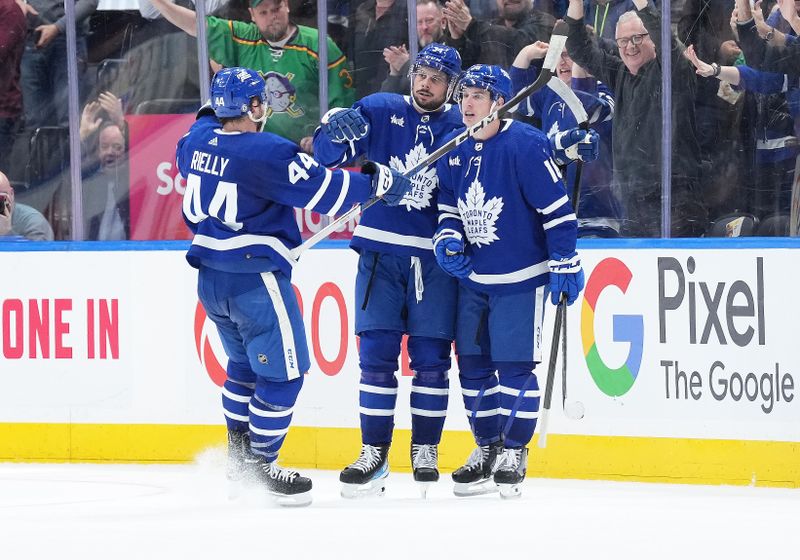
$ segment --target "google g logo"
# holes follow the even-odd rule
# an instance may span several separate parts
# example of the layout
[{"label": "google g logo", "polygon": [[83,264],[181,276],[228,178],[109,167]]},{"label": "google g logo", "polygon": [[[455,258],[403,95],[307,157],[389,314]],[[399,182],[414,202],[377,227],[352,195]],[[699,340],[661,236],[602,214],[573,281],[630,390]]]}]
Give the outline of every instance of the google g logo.
[{"label": "google g logo", "polygon": [[613,342],[630,342],[628,355],[623,365],[615,369],[608,367],[603,361],[598,351],[594,327],[595,310],[598,299],[607,287],[614,286],[620,289],[625,294],[632,278],[631,270],[621,261],[615,258],[606,258],[597,265],[590,276],[585,288],[581,319],[581,333],[583,350],[588,368],[593,379],[602,392],[613,397],[620,396],[628,392],[633,385],[640,370],[643,348],[643,315],[613,315]]}]

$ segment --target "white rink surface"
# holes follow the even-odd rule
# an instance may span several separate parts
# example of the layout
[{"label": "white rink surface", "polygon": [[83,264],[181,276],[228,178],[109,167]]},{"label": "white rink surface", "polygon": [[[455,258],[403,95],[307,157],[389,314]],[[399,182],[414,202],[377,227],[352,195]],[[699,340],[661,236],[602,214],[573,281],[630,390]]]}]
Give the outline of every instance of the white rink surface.
[{"label": "white rink surface", "polygon": [[721,487],[584,481],[526,480],[521,499],[503,502],[496,494],[464,499],[453,496],[449,475],[445,475],[423,502],[409,474],[391,473],[385,497],[346,501],[339,497],[338,473],[330,471],[302,471],[314,481],[314,504],[305,508],[283,508],[250,495],[233,503],[227,499],[221,456],[209,452],[194,465],[0,464],[0,559],[220,559],[334,559],[375,560],[523,559],[707,559],[800,558],[800,490],[741,487]]}]

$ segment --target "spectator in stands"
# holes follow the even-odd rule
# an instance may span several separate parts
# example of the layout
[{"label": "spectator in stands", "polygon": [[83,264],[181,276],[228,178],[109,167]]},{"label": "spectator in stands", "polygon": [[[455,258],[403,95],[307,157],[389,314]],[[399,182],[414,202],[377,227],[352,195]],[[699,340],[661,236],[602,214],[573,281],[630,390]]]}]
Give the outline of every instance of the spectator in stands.
[{"label": "spectator in stands", "polygon": [[120,131],[127,137],[127,124],[125,120],[121,100],[112,93],[107,91],[101,93],[96,100],[90,102],[84,107],[81,117],[79,133],[82,146],[82,151],[84,158],[83,169],[93,169],[99,162],[97,158],[97,149],[98,133],[104,124],[109,123],[115,124]]},{"label": "spectator in stands", "polygon": [[549,41],[555,21],[554,17],[532,6],[532,0],[496,0],[500,15],[494,20],[473,19],[470,9],[464,0],[448,0],[445,4],[444,11],[449,33],[446,43],[459,51],[465,68],[478,63],[493,65],[509,68],[518,52],[525,46],[538,40]]},{"label": "spectator in stands", "polygon": [[[311,153],[313,132],[320,120],[318,85],[318,54],[319,30],[292,23],[289,17],[288,0],[250,0],[250,12],[253,22],[249,23],[219,19],[212,16],[207,17],[209,50],[209,57],[224,67],[245,66],[260,71],[267,84],[269,105],[267,122],[264,130],[275,133],[298,143],[304,151]],[[345,57],[333,41],[327,38],[329,106],[350,106],[353,101],[353,79],[348,71]],[[196,35],[196,13],[166,0],[151,0],[167,19],[190,35]]]},{"label": "spectator in stands", "polygon": [[[622,235],[641,237],[659,236],[661,231],[661,157],[662,122],[661,117],[661,23],[659,13],[647,4],[647,0],[634,0],[637,11],[624,14],[617,23],[616,34],[619,56],[610,55],[599,48],[591,38],[584,24],[584,8],[582,0],[570,0],[566,20],[570,28],[567,46],[574,61],[608,85],[615,95],[615,112],[613,122],[614,182],[623,207]],[[694,108],[695,74],[694,67],[683,55],[684,48],[673,35],[671,52],[672,82],[672,120],[671,233],[673,237],[699,236],[706,230],[708,219],[699,181],[700,167]]]},{"label": "spectator in stands", "polygon": [[356,88],[356,97],[360,99],[379,90],[383,81],[389,73],[389,65],[384,59],[383,53],[385,48],[394,45],[406,45],[408,41],[408,14],[406,0],[365,0],[356,9],[349,23],[352,34],[348,43],[352,50],[350,54],[354,69],[353,75]]},{"label": "spectator in stands", "polygon": [[99,128],[96,152],[92,159],[97,162],[94,168],[85,173],[82,181],[83,195],[84,232],[87,240],[122,240],[130,238],[130,209],[128,175],[128,162],[125,136],[122,128],[114,122],[106,121]]},{"label": "spectator in stands", "polygon": [[51,226],[40,212],[32,207],[22,204],[15,203],[15,195],[14,190],[5,174],[0,171],[0,239],[16,237],[36,241],[52,241],[54,237]]},{"label": "spectator in stands", "polygon": [[[419,50],[431,43],[436,42],[442,43],[446,23],[441,6],[437,0],[418,0],[416,6],[417,20],[416,24]],[[386,47],[383,51],[384,59],[389,66],[389,74],[383,82],[380,91],[385,92],[397,93],[405,95],[410,91],[410,80],[408,75],[410,54],[404,43]]]},{"label": "spectator in stands", "polygon": [[22,96],[20,86],[20,64],[24,48],[27,26],[25,16],[19,4],[14,0],[0,0],[0,34],[0,99],[0,171],[8,172],[9,155],[22,120]]},{"label": "spectator in stands", "polygon": [[[611,41],[615,41],[615,32],[618,20],[622,14],[636,9],[633,0],[589,0],[583,3],[587,5],[584,21],[586,24],[592,27],[597,37]],[[648,4],[653,5],[652,0]]]},{"label": "spectator in stands", "polygon": [[[29,32],[21,64],[22,89],[25,112],[26,128],[33,129],[43,126],[68,126],[68,90],[67,67],[66,22],[64,7],[64,0],[29,0],[25,9],[28,16]],[[87,58],[88,17],[97,10],[98,0],[75,0],[75,11],[77,39],[76,44],[79,87],[83,86]]]}]

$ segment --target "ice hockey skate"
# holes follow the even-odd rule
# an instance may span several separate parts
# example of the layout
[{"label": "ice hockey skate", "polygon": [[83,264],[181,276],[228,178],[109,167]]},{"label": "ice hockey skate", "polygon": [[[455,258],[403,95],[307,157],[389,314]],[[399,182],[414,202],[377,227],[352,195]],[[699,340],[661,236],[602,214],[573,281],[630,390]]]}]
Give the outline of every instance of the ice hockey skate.
[{"label": "ice hockey skate", "polygon": [[389,445],[377,446],[363,444],[359,458],[340,473],[340,482],[342,482],[341,496],[348,499],[365,497],[373,495],[383,496],[385,489],[385,480],[389,474],[388,453]]},{"label": "ice hockey skate", "polygon": [[494,492],[499,490],[492,477],[495,468],[497,457],[503,446],[500,442],[478,447],[471,454],[466,464],[452,473],[454,483],[454,495],[461,497],[465,497],[479,495]]},{"label": "ice hockey skate", "polygon": [[497,464],[497,468],[494,474],[494,481],[497,485],[499,489],[501,498],[506,499],[521,497],[521,490],[520,485],[524,480],[526,473],[528,452],[528,448],[519,448],[517,449],[503,449],[498,458]]},{"label": "ice hockey skate", "polygon": [[[253,481],[267,490],[268,494],[281,506],[294,507],[308,506],[312,501],[312,481],[308,478],[302,476],[296,471],[279,466],[276,461],[268,462],[261,456],[257,456],[253,465],[250,458],[246,459],[246,463],[252,464],[254,476]],[[245,482],[250,482],[249,477]]]},{"label": "ice hockey skate", "polygon": [[248,480],[253,478],[253,465],[258,461],[258,457],[251,452],[249,433],[238,431],[228,431],[228,454],[226,468],[226,476],[228,483],[228,493],[229,499],[236,499],[241,495],[243,484]]},{"label": "ice hockey skate", "polygon": [[438,461],[438,446],[433,444],[411,444],[411,460],[414,480],[418,483],[421,496],[425,500],[429,486],[439,480]]}]

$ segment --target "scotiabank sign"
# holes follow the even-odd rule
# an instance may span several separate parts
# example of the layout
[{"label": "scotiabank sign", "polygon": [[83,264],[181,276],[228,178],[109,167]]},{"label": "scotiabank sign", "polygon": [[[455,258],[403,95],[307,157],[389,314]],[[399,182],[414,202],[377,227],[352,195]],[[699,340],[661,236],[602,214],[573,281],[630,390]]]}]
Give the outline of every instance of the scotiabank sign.
[{"label": "scotiabank sign", "polygon": [[[190,239],[191,235],[183,220],[181,210],[182,197],[185,190],[185,180],[178,171],[175,161],[175,152],[178,140],[188,131],[195,119],[193,114],[173,115],[131,115],[127,117],[130,140],[130,204],[131,240],[171,240]],[[329,219],[314,212],[296,208],[297,225],[305,239],[326,225]],[[357,223],[355,218],[344,224],[329,237],[332,239],[349,239]]]}]

